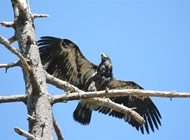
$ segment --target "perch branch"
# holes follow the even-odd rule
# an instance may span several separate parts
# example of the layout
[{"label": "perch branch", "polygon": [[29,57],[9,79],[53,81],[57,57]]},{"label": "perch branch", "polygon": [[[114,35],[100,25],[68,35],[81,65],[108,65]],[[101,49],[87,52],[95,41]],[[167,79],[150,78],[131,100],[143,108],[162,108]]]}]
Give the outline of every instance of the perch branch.
[{"label": "perch branch", "polygon": [[18,134],[23,136],[30,140],[40,140],[36,138],[31,134],[19,128],[14,128],[15,132],[18,133]]},{"label": "perch branch", "polygon": [[147,96],[160,97],[177,98],[181,98],[190,97],[190,93],[179,93],[172,91],[171,92],[167,91],[154,91],[150,90],[132,89],[116,89],[112,90],[104,91],[86,92],[73,92],[72,94],[54,95],[53,98],[53,102],[59,102],[71,100],[85,99],[88,98],[103,97],[107,97],[107,98],[111,97],[126,96]]},{"label": "perch branch", "polygon": [[26,94],[21,94],[23,95],[14,95],[4,96],[0,96],[0,103],[4,103],[15,102],[24,102],[27,96]]},{"label": "perch branch", "polygon": [[61,132],[61,130],[59,126],[53,117],[53,124],[56,134],[58,138],[58,140],[64,140],[64,138]]},{"label": "perch branch", "polygon": [[[188,97],[186,98],[190,97],[190,93],[184,93],[180,92],[182,93],[178,92],[178,93],[175,91],[157,91],[149,90],[133,89],[132,89],[116,90],[118,89],[114,90],[112,90],[108,91],[108,94],[112,95],[110,96],[117,94],[115,95],[122,96],[145,96],[160,97],[175,98],[184,98]],[[101,91],[97,94],[101,94],[105,91]]]},{"label": "perch branch", "polygon": [[[141,124],[144,124],[145,122],[145,121],[138,113],[131,109],[125,106],[123,106],[119,104],[115,103],[108,99],[93,98],[89,98],[84,101],[86,101],[91,103],[95,105],[100,105],[105,106],[119,112],[121,112],[131,116],[134,119]],[[85,92],[72,85],[67,82],[66,82],[54,77],[54,76],[47,74],[46,73],[46,77],[49,83],[51,83],[57,87],[58,87],[62,89],[66,89],[66,91],[73,90],[71,91],[76,91],[78,95],[78,99],[80,99],[80,94],[86,94]],[[54,98],[58,96],[52,96],[52,103],[60,102],[62,101],[57,98]],[[73,93],[70,93],[70,94],[66,94],[67,97],[67,95],[69,96],[71,95],[71,97]]]},{"label": "perch branch", "polygon": [[30,73],[32,72],[31,68],[30,67],[23,56],[22,55],[22,54],[13,47],[10,45],[9,41],[1,36],[0,37],[0,43],[2,44],[13,53],[18,56],[21,62],[23,67]]}]

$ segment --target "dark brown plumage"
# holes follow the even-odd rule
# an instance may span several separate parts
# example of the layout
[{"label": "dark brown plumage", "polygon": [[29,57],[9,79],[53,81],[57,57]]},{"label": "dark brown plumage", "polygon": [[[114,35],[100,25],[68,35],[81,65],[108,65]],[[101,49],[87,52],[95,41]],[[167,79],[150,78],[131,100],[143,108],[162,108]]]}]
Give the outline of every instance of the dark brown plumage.
[{"label": "dark brown plumage", "polygon": [[113,77],[112,70],[112,65],[111,60],[107,54],[103,53],[101,55],[101,62],[98,66],[96,70],[89,79],[88,78],[84,86],[83,90],[88,91],[93,91],[106,90],[104,89],[109,88],[109,85]]},{"label": "dark brown plumage", "polygon": [[[42,62],[47,72],[51,74],[60,79],[67,81],[77,87],[83,90],[88,90],[84,88],[88,80],[97,70],[98,66],[88,61],[83,55],[76,44],[69,40],[52,37],[42,37],[40,41],[38,42],[40,47],[40,54]],[[149,97],[139,96],[127,96],[121,97],[109,98],[113,101],[117,103],[122,104],[128,107],[137,107],[136,111],[142,116],[143,116],[146,121],[145,125],[140,125],[139,123],[132,119],[122,113],[111,110],[108,108],[100,106],[98,107],[94,107],[90,105],[90,108],[105,114],[116,117],[122,119],[126,121],[138,130],[141,130],[142,133],[144,133],[144,128],[148,134],[149,132],[149,127],[154,133],[155,127],[157,130],[159,125],[161,125],[160,118],[161,120],[161,116],[157,108]],[[113,78],[109,84],[109,89],[143,89],[142,87],[135,83],[131,81],[123,81]],[[83,124],[89,124],[90,122],[91,115],[86,115],[89,113],[84,112],[81,116],[78,121]],[[86,116],[90,116],[87,120]],[[85,107],[85,104],[82,106]]]},{"label": "dark brown plumage", "polygon": [[[83,90],[87,91],[91,91],[104,90],[109,88],[109,85],[113,77],[112,70],[112,64],[110,59],[109,56],[103,53],[101,55],[101,62],[94,73],[93,72],[92,76],[87,79],[85,84],[83,88]],[[92,105],[88,103],[83,100],[81,100],[77,106],[73,113],[73,116],[74,120],[84,125],[88,125],[90,123],[92,112],[92,110],[95,110],[100,107],[98,106]]]}]

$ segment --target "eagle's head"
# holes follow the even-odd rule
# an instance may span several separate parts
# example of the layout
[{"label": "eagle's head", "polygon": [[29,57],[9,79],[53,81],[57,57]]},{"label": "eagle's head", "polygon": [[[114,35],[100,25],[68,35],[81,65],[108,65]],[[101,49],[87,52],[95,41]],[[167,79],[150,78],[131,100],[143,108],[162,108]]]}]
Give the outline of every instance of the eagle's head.
[{"label": "eagle's head", "polygon": [[111,62],[111,61],[110,57],[106,54],[105,53],[101,53],[101,61],[103,62],[107,61],[106,60]]}]

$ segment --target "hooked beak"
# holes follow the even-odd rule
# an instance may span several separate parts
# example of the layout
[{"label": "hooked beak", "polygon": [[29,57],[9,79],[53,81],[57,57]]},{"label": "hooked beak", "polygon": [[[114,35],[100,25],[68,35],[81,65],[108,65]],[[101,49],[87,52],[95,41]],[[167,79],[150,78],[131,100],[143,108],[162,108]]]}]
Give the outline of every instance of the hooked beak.
[{"label": "hooked beak", "polygon": [[101,53],[101,57],[104,58],[108,58],[108,55],[104,53]]}]

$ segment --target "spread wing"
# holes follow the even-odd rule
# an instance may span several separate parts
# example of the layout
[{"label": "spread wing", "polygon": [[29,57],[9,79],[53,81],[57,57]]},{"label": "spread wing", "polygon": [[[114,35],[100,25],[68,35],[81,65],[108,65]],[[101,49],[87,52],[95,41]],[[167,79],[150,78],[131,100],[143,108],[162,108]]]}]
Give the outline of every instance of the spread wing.
[{"label": "spread wing", "polygon": [[[142,130],[141,131],[144,135],[144,128],[149,135],[149,127],[154,133],[154,128],[155,126],[158,130],[159,129],[158,126],[161,125],[160,118],[161,120],[161,116],[159,112],[159,111],[155,105],[149,97],[141,96],[125,96],[123,97],[119,97],[109,98],[113,101],[117,103],[122,104],[130,108],[136,107],[135,111],[137,112],[145,119],[146,123],[143,125],[140,124],[133,119],[128,116],[125,116],[125,114],[119,112],[113,111],[110,109],[106,107],[97,107],[99,108],[95,109],[104,114],[108,114],[111,116],[117,117],[118,118],[123,119],[126,121],[138,130]],[[112,89],[143,89],[143,88],[134,82],[130,81],[123,81],[115,79],[113,79],[111,83],[109,88]]]},{"label": "spread wing", "polygon": [[67,39],[63,39],[52,37],[46,36],[41,38],[42,39],[38,41],[38,46],[40,46],[39,50],[42,63],[49,74],[53,75],[58,78],[66,81],[81,89],[83,88],[83,86],[88,78],[94,73],[97,67],[97,66],[89,62],[83,55],[80,51],[77,45],[75,44],[71,41]]},{"label": "spread wing", "polygon": [[[60,79],[67,81],[81,89],[83,89],[86,82],[93,74],[97,68],[97,66],[88,61],[83,55],[76,44],[69,40],[46,36],[41,38],[38,43],[40,52],[41,60],[47,72],[51,74]],[[149,132],[149,126],[153,132],[155,126],[158,130],[158,125],[161,125],[160,118],[161,120],[161,116],[157,108],[149,97],[140,96],[130,96],[126,97],[119,97],[111,98],[111,100],[117,103],[122,104],[128,107],[137,107],[136,111],[146,119],[146,124],[142,126],[137,122],[122,113],[117,112],[105,107],[98,107],[96,110],[104,114],[108,114],[115,117],[123,119],[126,121],[138,130],[141,130],[142,133],[144,133],[144,127],[148,134]],[[110,84],[110,89],[141,89],[143,88],[133,82],[129,81],[123,81],[113,78]]]}]

